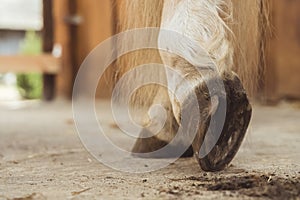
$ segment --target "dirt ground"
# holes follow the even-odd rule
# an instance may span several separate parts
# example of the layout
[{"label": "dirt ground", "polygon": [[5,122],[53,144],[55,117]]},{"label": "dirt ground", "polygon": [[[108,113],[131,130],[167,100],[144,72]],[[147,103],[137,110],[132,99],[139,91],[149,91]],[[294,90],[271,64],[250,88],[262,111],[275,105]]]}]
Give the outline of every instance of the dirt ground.
[{"label": "dirt ground", "polygon": [[[232,163],[225,171],[217,173],[204,173],[193,158],[180,159],[173,164],[159,171],[143,174],[132,174],[119,172],[102,165],[85,150],[78,137],[72,118],[71,102],[60,100],[53,103],[30,103],[23,107],[16,109],[19,105],[0,106],[0,199],[28,200],[35,199],[300,199],[300,106],[296,104],[284,104],[274,107],[256,105],[254,109],[254,115],[249,133],[238,154]],[[114,128],[110,119],[106,119],[107,127]],[[106,109],[100,111],[104,119]]]}]

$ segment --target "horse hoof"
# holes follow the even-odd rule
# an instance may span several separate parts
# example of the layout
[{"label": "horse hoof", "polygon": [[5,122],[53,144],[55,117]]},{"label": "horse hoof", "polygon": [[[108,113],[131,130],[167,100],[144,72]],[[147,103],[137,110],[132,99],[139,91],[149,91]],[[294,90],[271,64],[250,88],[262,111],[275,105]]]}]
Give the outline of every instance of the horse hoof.
[{"label": "horse hoof", "polygon": [[[252,108],[250,104],[245,91],[239,78],[233,73],[231,74],[226,74],[222,77],[226,94],[225,95],[217,92],[214,94],[218,102],[217,108],[215,108],[215,112],[206,118],[206,122],[201,120],[200,128],[193,142],[193,147],[197,161],[199,162],[201,168],[205,171],[219,171],[224,169],[232,160],[238,151],[246,133],[252,114]],[[221,115],[225,115],[224,126],[221,125],[219,120]],[[209,147],[211,142],[215,143],[214,147]],[[202,90],[197,96],[203,94]],[[218,136],[218,132],[222,132]],[[201,101],[200,104],[200,111],[201,109]]]}]

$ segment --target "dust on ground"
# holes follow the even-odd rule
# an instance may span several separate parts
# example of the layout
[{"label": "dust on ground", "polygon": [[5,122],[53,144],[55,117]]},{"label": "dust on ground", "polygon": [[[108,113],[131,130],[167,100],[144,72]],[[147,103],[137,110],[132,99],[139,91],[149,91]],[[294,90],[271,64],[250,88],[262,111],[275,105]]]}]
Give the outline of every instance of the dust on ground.
[{"label": "dust on ground", "polygon": [[[132,174],[119,172],[102,165],[91,156],[82,145],[76,132],[72,117],[71,102],[60,100],[50,104],[42,103],[35,103],[15,110],[15,105],[9,108],[0,105],[0,199],[30,200],[35,199],[300,199],[300,128],[299,124],[300,110],[294,106],[283,104],[276,107],[255,106],[251,128],[243,145],[233,162],[225,171],[214,173],[202,172],[194,158],[182,158],[169,166],[158,171],[142,174]],[[100,117],[113,135],[116,128],[110,119],[105,116],[108,107],[106,102],[99,102],[100,108]]]}]

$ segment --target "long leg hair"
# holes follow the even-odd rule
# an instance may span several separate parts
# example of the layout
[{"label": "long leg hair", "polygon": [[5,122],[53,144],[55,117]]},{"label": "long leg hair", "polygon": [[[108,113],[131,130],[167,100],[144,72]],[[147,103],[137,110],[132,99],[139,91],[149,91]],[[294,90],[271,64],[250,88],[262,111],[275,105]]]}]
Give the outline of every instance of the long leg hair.
[{"label": "long leg hair", "polygon": [[[268,0],[220,0],[214,1],[218,9],[218,15],[214,16],[219,18],[220,28],[226,31],[222,40],[228,40],[230,46],[223,52],[221,56],[231,59],[233,64],[226,64],[225,68],[235,71],[241,79],[248,93],[251,94],[257,89],[257,81],[264,66],[264,47],[266,34],[266,30],[268,26]],[[163,12],[164,0],[114,0],[113,3],[115,7],[116,15],[116,33],[136,28],[155,27],[160,27]],[[154,50],[144,50],[137,52],[133,52],[119,58],[116,64],[113,77],[115,82],[125,73],[136,66],[147,63],[161,63],[161,59],[158,51]],[[151,104],[154,95],[157,91],[157,87],[153,86],[143,91],[137,92],[134,98],[138,104]],[[174,4],[180,2],[180,0],[174,0]],[[220,43],[223,41],[216,41]]]}]

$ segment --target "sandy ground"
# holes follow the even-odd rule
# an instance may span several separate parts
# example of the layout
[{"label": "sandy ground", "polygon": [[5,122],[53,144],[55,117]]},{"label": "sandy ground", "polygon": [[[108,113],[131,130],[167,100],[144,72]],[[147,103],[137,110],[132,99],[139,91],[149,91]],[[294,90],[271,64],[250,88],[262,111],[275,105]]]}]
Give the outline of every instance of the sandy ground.
[{"label": "sandy ground", "polygon": [[[42,103],[30,103],[25,107],[17,109],[21,105],[0,106],[0,199],[17,199],[21,200],[40,199],[300,199],[300,106],[285,104],[275,107],[255,106],[254,115],[249,133],[240,151],[232,163],[225,171],[217,173],[204,173],[193,158],[180,159],[170,166],[155,172],[140,174],[132,174],[116,171],[101,164],[88,153],[79,140],[72,118],[71,102],[61,100],[50,104]],[[105,120],[106,126],[115,129],[110,119],[105,117],[106,109],[101,109],[100,113]]]}]

